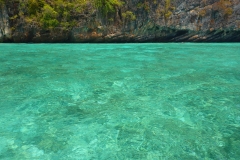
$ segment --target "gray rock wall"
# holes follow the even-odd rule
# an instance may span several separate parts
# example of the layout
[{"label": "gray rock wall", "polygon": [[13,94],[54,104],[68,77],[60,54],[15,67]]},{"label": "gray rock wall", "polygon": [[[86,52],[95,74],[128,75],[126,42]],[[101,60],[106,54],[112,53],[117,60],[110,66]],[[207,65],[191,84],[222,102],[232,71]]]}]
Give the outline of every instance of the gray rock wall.
[{"label": "gray rock wall", "polygon": [[3,5],[1,6],[0,7],[0,42],[9,40],[10,38],[11,40],[11,31],[9,22],[9,18],[6,7],[7,6]]},{"label": "gray rock wall", "polygon": [[[186,41],[195,42],[240,42],[240,0],[171,0],[170,4],[166,6],[166,0],[122,0],[126,3],[121,7],[116,9],[116,13],[111,13],[106,17],[92,7],[90,6],[89,12],[84,13],[80,15],[74,15],[73,19],[77,21],[77,23],[74,27],[65,29],[59,28],[55,28],[51,30],[46,30],[37,25],[27,24],[23,18],[12,20],[10,26],[9,24],[8,15],[13,16],[18,13],[18,3],[11,3],[7,4],[8,14],[5,6],[0,12],[0,40],[5,41],[10,40],[14,42],[182,42]],[[128,17],[123,17],[123,14],[129,11],[137,18],[135,20]],[[13,32],[11,33],[10,27],[14,28]]]},{"label": "gray rock wall", "polygon": [[[81,22],[81,26],[73,28],[70,39],[74,42],[88,41],[107,42],[177,42],[181,41],[202,42],[240,42],[240,0],[184,0],[172,0],[170,6],[166,7],[166,0],[145,1],[143,0],[125,1],[125,6],[116,11],[123,13],[127,11],[132,11],[135,16],[136,14],[136,20],[131,20],[117,16],[114,17],[115,21],[105,24],[101,17],[90,17],[88,22]],[[95,21],[98,25],[89,25],[89,21]]]}]

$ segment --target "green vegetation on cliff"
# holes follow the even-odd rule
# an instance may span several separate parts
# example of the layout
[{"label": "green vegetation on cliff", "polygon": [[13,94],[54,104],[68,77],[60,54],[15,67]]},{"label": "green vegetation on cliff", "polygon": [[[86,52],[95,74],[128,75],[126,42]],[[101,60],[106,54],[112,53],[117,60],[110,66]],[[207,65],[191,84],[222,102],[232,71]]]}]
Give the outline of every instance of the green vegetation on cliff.
[{"label": "green vegetation on cliff", "polygon": [[5,1],[6,0],[0,0],[0,5],[2,5]]},{"label": "green vegetation on cliff", "polygon": [[71,26],[75,22],[70,20],[70,15],[74,16],[75,15],[83,12],[85,7],[86,7],[87,1],[85,0],[66,0],[68,1],[60,0],[51,1],[39,0],[26,0],[28,1],[24,1],[20,2],[21,10],[26,12],[21,15],[28,23],[33,23],[42,27],[46,29],[50,29],[56,27],[67,27]]},{"label": "green vegetation on cliff", "polygon": [[[115,12],[124,5],[126,1],[122,0],[15,0],[0,0],[0,4],[11,2],[15,2],[19,3],[18,7],[19,13],[18,13],[10,18],[13,19],[21,18],[26,24],[30,24],[36,26],[46,29],[51,29],[56,27],[60,27],[64,29],[69,29],[77,24],[80,19],[79,17],[82,15],[90,15],[96,11],[101,14],[101,17],[106,19],[107,21],[111,19],[112,22],[114,18],[114,12]],[[148,0],[139,0],[139,1],[136,7],[139,9],[143,9],[149,13],[152,9],[151,4],[158,5],[156,12],[159,18],[162,17],[166,20],[170,18],[174,11],[176,6],[174,4],[175,1],[171,0],[165,0],[161,2],[163,3],[162,7],[160,2],[156,0],[152,2]],[[213,10],[219,11],[228,16],[234,12],[230,6],[232,5],[230,1],[226,0],[220,0],[212,5]],[[132,21],[137,19],[133,7],[132,11],[126,10],[120,13],[122,17],[126,20],[130,20]],[[207,14],[204,8],[199,11],[200,18]]]},{"label": "green vegetation on cliff", "polygon": [[[91,41],[98,42],[108,42],[113,40],[117,42],[134,41],[145,41],[152,40],[156,41],[170,39],[174,41],[188,40],[205,41],[209,39],[208,33],[216,34],[229,35],[228,31],[233,29],[237,31],[240,29],[240,23],[237,18],[239,15],[239,1],[221,0],[210,1],[202,0],[189,0],[185,1],[179,0],[0,0],[0,12],[6,23],[0,23],[0,29],[7,31],[2,32],[3,38],[8,36],[9,41],[22,42],[34,41],[35,42],[77,42],[87,42]],[[217,40],[222,38],[218,35]],[[174,38],[176,36],[183,38]]]},{"label": "green vegetation on cliff", "polygon": [[[27,22],[25,23],[30,23],[36,25],[37,25],[46,29],[50,29],[55,27],[59,27],[68,28],[75,25],[76,23],[76,17],[87,12],[92,12],[97,9],[99,11],[103,14],[106,15],[110,13],[115,11],[116,8],[122,6],[123,2],[119,0],[21,0],[19,4],[19,14],[14,16],[17,17],[19,16]],[[1,3],[4,0],[0,0]]]},{"label": "green vegetation on cliff", "polygon": [[102,13],[106,15],[106,14],[110,12],[114,12],[115,11],[115,7],[120,6],[124,5],[123,4],[123,2],[119,0],[94,0],[93,2],[96,8],[98,8]]}]

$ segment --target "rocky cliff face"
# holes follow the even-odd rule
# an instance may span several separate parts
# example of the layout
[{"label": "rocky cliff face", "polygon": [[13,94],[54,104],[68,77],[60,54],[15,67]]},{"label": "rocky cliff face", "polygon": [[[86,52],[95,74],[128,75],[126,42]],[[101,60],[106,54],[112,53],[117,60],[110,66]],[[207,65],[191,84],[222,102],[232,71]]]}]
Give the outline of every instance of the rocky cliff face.
[{"label": "rocky cliff face", "polygon": [[67,28],[57,27],[49,29],[45,29],[40,26],[33,23],[28,23],[20,16],[13,16],[20,13],[19,2],[8,3],[0,10],[0,40],[4,41],[21,42],[183,42],[187,41],[196,42],[240,42],[240,0],[152,0],[125,0],[124,5],[120,7],[116,6],[115,11],[106,15],[95,9],[89,4],[85,11],[81,14],[71,16],[77,23],[73,26]]},{"label": "rocky cliff face", "polygon": [[11,31],[9,22],[9,18],[6,7],[4,6],[0,6],[0,42],[7,41],[10,39],[11,39]]}]

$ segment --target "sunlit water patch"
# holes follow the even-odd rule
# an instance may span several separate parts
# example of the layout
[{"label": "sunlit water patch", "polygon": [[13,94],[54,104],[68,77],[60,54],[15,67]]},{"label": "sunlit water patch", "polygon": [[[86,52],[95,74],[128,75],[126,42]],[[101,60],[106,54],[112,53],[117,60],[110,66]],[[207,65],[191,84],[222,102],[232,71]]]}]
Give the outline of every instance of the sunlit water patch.
[{"label": "sunlit water patch", "polygon": [[240,44],[186,44],[37,44],[0,44],[0,159],[12,160],[29,159],[83,159],[115,160],[138,159],[146,160],[169,159],[189,160],[198,159],[214,159],[218,160],[239,159],[240,155]]}]

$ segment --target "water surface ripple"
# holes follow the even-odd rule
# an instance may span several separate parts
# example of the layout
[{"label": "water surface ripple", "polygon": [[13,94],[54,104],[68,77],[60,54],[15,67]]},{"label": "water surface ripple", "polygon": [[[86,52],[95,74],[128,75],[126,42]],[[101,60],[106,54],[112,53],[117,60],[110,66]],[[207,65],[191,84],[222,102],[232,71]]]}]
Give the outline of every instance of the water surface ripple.
[{"label": "water surface ripple", "polygon": [[148,160],[168,159],[191,160],[197,159],[236,160],[240,158],[240,44],[197,44],[186,43],[182,44],[0,44],[0,159],[12,160],[31,159],[88,160],[92,159],[107,160],[131,160],[135,159]]}]

